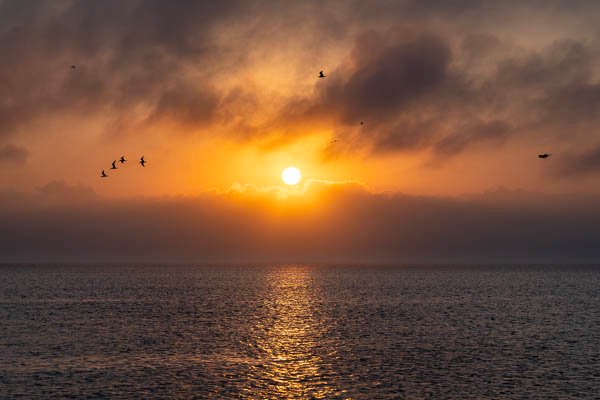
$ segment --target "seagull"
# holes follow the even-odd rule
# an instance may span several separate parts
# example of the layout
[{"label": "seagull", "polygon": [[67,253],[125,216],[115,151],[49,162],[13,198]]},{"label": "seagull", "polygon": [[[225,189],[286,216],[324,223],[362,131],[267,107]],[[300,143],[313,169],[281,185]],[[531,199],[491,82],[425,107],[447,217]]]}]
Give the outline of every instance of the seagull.
[{"label": "seagull", "polygon": [[104,170],[102,170],[101,174],[101,178],[105,178],[109,176],[107,175],[106,175]]},{"label": "seagull", "polygon": [[111,169],[118,169],[115,164],[116,162],[116,160],[112,162],[112,166]]},{"label": "seagull", "polygon": [[77,67],[75,65],[71,65],[71,69],[75,70]]},{"label": "seagull", "polygon": [[320,71],[319,74],[319,78],[325,78],[326,76],[323,71]]},{"label": "seagull", "polygon": [[551,156],[551,154],[547,153],[542,153],[544,154],[540,154],[539,153],[538,158],[542,159],[545,159]]},{"label": "seagull", "polygon": [[127,161],[123,155],[119,160],[120,163],[123,164]]},{"label": "seagull", "polygon": [[142,166],[143,167],[145,167],[146,160],[145,162],[144,157],[145,156],[142,156],[139,162]]}]

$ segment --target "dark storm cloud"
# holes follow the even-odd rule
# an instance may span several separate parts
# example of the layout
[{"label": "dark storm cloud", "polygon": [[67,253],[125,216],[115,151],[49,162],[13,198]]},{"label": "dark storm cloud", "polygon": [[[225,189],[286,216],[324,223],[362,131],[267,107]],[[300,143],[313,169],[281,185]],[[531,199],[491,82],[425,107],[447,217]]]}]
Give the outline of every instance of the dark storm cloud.
[{"label": "dark storm cloud", "polygon": [[[27,131],[31,124],[46,117],[101,115],[113,119],[119,129],[143,136],[145,129],[162,122],[174,123],[191,132],[216,125],[234,140],[253,140],[284,145],[319,128],[349,136],[348,143],[372,154],[427,151],[453,156],[474,147],[495,146],[511,139],[511,135],[558,137],[586,133],[590,140],[596,140],[599,123],[600,94],[598,72],[600,45],[595,17],[600,11],[598,1],[401,1],[346,2],[310,1],[293,3],[222,1],[217,2],[140,0],[124,1],[29,1],[7,0],[0,2],[0,91],[0,137]],[[294,39],[300,56],[321,54],[313,69],[327,68],[328,78],[316,81],[313,93],[290,93],[273,101],[279,112],[260,108],[269,102],[262,87],[240,84],[229,92],[216,84],[243,70],[253,49],[266,60],[280,49],[271,40]],[[329,48],[350,48],[344,60],[327,67]],[[551,33],[557,38],[535,46],[537,37]],[[254,122],[252,116],[278,114],[268,122]],[[577,31],[560,30],[572,21],[578,21]],[[263,138],[275,132],[284,132],[281,138]],[[358,121],[366,121],[365,127],[357,130]]]},{"label": "dark storm cloud", "polygon": [[[565,197],[504,192],[466,199],[453,199],[370,193],[358,185],[312,183],[308,195],[320,196],[316,205],[308,206],[293,199],[284,207],[276,195],[247,187],[245,191],[206,195],[192,198],[133,199],[126,201],[96,200],[91,207],[83,202],[51,203],[31,199],[23,209],[24,200],[14,196],[0,197],[3,205],[0,209],[0,252],[4,259],[34,259],[91,258],[108,259],[138,258],[148,260],[160,258],[169,259],[231,260],[256,259],[371,261],[410,260],[433,261],[492,259],[498,261],[519,259],[544,260],[565,258],[594,259],[599,258],[600,218],[596,198]],[[63,184],[53,183],[44,192],[64,191]]]},{"label": "dark storm cloud", "polygon": [[[538,48],[519,47],[500,40],[497,35],[486,32],[442,35],[412,28],[399,34],[394,31],[383,33],[372,30],[357,37],[354,47],[340,68],[330,71],[328,78],[317,83],[316,96],[296,99],[282,109],[281,120],[301,123],[306,119],[335,120],[338,125],[336,137],[344,136],[360,147],[369,149],[373,153],[432,150],[434,154],[455,155],[473,146],[496,146],[505,142],[518,132],[520,138],[543,134],[555,140],[571,136],[573,140],[597,137],[600,124],[600,85],[598,81],[599,41],[563,38]],[[358,121],[367,121],[367,126],[357,131]],[[458,47],[452,44],[460,38]]]},{"label": "dark storm cloud", "polygon": [[362,118],[372,116],[376,117],[401,110],[409,103],[416,101],[425,93],[433,91],[440,86],[447,77],[450,58],[450,51],[447,44],[441,38],[434,35],[421,35],[411,40],[390,45],[382,44],[383,38],[375,34],[369,34],[358,38],[352,54],[354,67],[347,79],[331,77],[333,84],[324,86],[321,101],[338,111],[344,121],[357,122]]},{"label": "dark storm cloud", "polygon": [[[490,81],[480,85],[471,82],[466,71],[452,67],[453,57],[450,45],[446,39],[431,33],[418,33],[398,38],[388,38],[373,31],[359,36],[347,62],[350,67],[332,71],[313,99],[297,99],[283,110],[283,120],[301,121],[307,118],[335,117],[341,125],[358,127],[359,121],[366,121],[367,125],[358,132],[349,130],[348,135],[354,135],[360,145],[368,145],[374,153],[423,150],[430,148],[447,156],[459,153],[474,143],[503,142],[514,130],[503,114],[495,111],[497,95],[487,96],[483,93],[482,86],[490,86]],[[481,51],[479,46],[472,45],[472,51]]]},{"label": "dark storm cloud", "polygon": [[23,165],[26,163],[29,153],[25,148],[13,145],[7,144],[9,145],[0,146],[0,165]]},{"label": "dark storm cloud", "polygon": [[[0,135],[11,134],[31,121],[52,114],[87,112],[109,112],[117,116],[128,113],[140,105],[150,109],[150,120],[172,117],[173,108],[183,107],[184,122],[199,122],[210,115],[218,101],[218,95],[206,85],[191,85],[189,81],[182,83],[183,69],[188,63],[204,61],[215,55],[211,30],[217,22],[224,23],[235,12],[239,12],[241,6],[234,1],[205,2],[189,1],[168,2],[148,0],[126,2],[116,1],[91,2],[81,1],[70,2],[4,1],[0,3],[0,49],[0,80],[5,101],[0,103]],[[76,70],[69,69],[72,64],[77,66]],[[197,104],[196,109],[190,105],[193,101]]]}]

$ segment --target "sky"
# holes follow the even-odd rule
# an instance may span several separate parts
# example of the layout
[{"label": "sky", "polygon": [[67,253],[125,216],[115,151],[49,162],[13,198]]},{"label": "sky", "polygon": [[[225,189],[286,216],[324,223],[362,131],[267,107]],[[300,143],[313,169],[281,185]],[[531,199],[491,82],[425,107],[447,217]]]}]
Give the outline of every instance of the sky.
[{"label": "sky", "polygon": [[[143,260],[411,261],[587,261],[600,259],[600,75],[600,2],[579,0],[515,1],[266,1],[57,1],[0,0],[0,259],[13,260]],[[301,169],[302,181],[289,187],[281,181],[281,170],[292,165]],[[114,171],[109,164],[123,154],[129,161]],[[144,169],[136,162],[143,154],[148,163]],[[538,159],[539,153],[552,153],[548,159]]]}]

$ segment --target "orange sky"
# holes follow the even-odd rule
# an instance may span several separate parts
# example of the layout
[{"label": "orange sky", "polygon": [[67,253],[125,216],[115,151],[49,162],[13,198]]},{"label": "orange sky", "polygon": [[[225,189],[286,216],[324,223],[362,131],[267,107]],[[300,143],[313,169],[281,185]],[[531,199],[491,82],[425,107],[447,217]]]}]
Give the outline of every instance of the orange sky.
[{"label": "orange sky", "polygon": [[[52,188],[74,192],[81,189],[107,201],[201,196],[247,186],[261,191],[284,186],[279,175],[290,164],[302,170],[303,179],[297,188],[275,190],[277,199],[287,190],[309,197],[307,204],[319,200],[306,182],[358,182],[368,193],[461,198],[497,190],[519,193],[594,196],[600,192],[600,32],[597,27],[598,3],[586,1],[512,2],[368,2],[350,1],[174,3],[138,0],[96,3],[64,1],[34,3],[0,2],[0,83],[3,95],[0,105],[0,194],[30,196],[37,205]],[[124,154],[131,162],[111,172],[110,163]],[[145,169],[135,163],[142,154],[148,162]],[[553,155],[544,161],[536,157],[545,151]],[[110,175],[106,180],[98,177],[103,168]],[[324,70],[328,78],[318,79],[318,71]]]},{"label": "orange sky", "polygon": [[[534,9],[512,5],[489,9],[473,4],[466,13],[459,6],[435,7],[408,3],[394,6],[374,3],[363,19],[348,4],[307,2],[286,8],[275,4],[253,4],[245,15],[236,3],[217,7],[149,5],[139,1],[138,7],[90,6],[65,2],[17,11],[5,4],[3,41],[13,40],[2,69],[8,96],[1,108],[8,120],[1,129],[0,145],[23,148],[27,161],[12,163],[9,156],[3,158],[2,187],[30,191],[55,179],[89,186],[105,196],[191,195],[215,188],[224,190],[236,183],[269,186],[280,184],[279,174],[286,165],[298,165],[305,178],[360,181],[374,189],[419,194],[457,195],[503,187],[511,189],[530,188],[545,191],[596,191],[596,184],[588,175],[566,180],[554,169],[568,169],[563,160],[581,156],[579,149],[597,145],[592,131],[598,128],[598,32],[588,25],[583,3],[580,10]],[[95,178],[123,153],[133,160],[143,154],[150,162],[144,172],[131,165],[104,181]],[[75,28],[57,28],[57,24],[76,25],[86,18],[92,19],[89,36],[76,35]],[[582,108],[578,115],[555,115],[553,103],[558,107]],[[160,11],[173,20],[174,25],[156,26]],[[556,158],[540,164],[536,153],[555,152]],[[534,24],[525,23],[522,13],[538,16]],[[471,24],[478,16],[490,24]],[[329,77],[316,79],[321,68]],[[319,8],[320,18],[309,18]],[[566,93],[565,98],[555,99],[556,93]]]}]

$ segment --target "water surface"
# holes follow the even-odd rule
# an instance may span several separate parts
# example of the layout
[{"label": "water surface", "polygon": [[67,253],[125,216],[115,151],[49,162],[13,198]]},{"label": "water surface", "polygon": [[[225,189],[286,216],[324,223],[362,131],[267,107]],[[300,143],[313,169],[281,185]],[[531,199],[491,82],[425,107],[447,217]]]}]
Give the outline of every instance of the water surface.
[{"label": "water surface", "polygon": [[600,398],[600,267],[590,266],[449,266],[445,267],[201,266],[72,265],[1,265],[0,270],[0,398],[138,398],[277,399],[281,398],[368,399],[513,399]]}]

